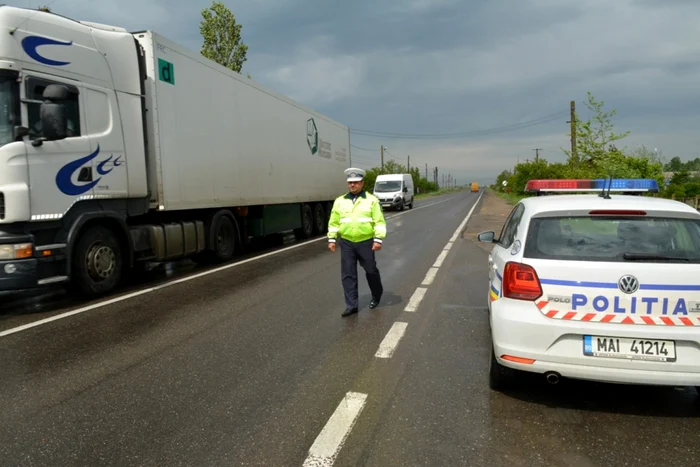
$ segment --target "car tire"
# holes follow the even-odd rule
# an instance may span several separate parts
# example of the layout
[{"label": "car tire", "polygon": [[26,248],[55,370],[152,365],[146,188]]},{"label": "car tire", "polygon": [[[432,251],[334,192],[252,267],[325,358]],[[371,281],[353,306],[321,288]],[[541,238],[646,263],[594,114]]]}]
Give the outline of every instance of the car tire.
[{"label": "car tire", "polygon": [[491,353],[491,359],[489,367],[489,385],[491,389],[499,392],[510,389],[515,385],[515,380],[516,376],[515,371],[500,364],[496,358],[494,349],[492,344]]}]

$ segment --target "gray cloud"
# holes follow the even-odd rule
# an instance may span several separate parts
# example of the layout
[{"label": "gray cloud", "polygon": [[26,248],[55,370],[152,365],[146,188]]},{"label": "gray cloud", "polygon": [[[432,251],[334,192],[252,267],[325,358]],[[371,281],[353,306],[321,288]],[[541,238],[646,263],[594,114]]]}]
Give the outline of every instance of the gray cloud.
[{"label": "gray cloud", "polygon": [[[434,133],[467,132],[511,125],[568,110],[570,100],[575,99],[580,115],[587,116],[583,103],[588,90],[618,112],[614,122],[619,129],[633,132],[622,144],[632,148],[640,144],[661,148],[668,157],[694,158],[700,156],[700,136],[696,130],[700,115],[700,65],[697,60],[700,49],[700,0],[519,0],[401,0],[330,2],[323,0],[259,0],[255,2],[226,2],[243,26],[243,37],[250,48],[244,69],[258,81],[355,128],[398,133]],[[353,145],[373,151],[353,150],[353,155],[366,164],[379,161],[379,144],[387,145],[396,159],[404,161],[409,153],[415,166],[436,166],[462,180],[491,177],[518,161],[533,157],[532,148],[540,147],[548,160],[564,160],[560,147],[568,145],[566,114],[560,119],[520,130],[448,140],[436,139],[409,140],[352,135]],[[145,4],[132,0],[57,0],[51,8],[72,17],[124,26],[128,29],[154,29],[198,51],[200,12],[210,1],[152,0]],[[27,7],[28,0],[9,3]]]}]

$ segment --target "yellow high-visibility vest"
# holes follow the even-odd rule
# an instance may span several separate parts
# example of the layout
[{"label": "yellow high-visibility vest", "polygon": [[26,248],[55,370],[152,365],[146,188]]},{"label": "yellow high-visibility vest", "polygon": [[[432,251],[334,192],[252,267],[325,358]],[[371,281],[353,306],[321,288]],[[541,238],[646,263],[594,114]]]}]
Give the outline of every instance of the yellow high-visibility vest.
[{"label": "yellow high-visibility vest", "polygon": [[362,242],[373,238],[376,242],[381,243],[386,236],[386,224],[381,206],[377,197],[363,190],[353,204],[351,192],[337,198],[333,205],[328,226],[328,236],[329,242],[335,242],[338,236],[352,242]]}]

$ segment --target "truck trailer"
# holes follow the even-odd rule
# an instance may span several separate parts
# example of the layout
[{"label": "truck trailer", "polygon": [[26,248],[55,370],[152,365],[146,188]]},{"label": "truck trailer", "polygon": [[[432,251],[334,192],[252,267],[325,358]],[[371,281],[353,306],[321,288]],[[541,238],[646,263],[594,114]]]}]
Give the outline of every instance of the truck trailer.
[{"label": "truck trailer", "polygon": [[130,32],[123,28],[71,19],[47,12],[0,5],[0,81],[0,293],[61,283],[89,297],[106,294],[116,288],[128,270],[139,263],[171,261],[189,258],[202,263],[227,262],[254,239],[272,234],[294,232],[299,239],[325,233],[333,201],[345,188],[343,170],[351,166],[349,128],[151,31]]}]

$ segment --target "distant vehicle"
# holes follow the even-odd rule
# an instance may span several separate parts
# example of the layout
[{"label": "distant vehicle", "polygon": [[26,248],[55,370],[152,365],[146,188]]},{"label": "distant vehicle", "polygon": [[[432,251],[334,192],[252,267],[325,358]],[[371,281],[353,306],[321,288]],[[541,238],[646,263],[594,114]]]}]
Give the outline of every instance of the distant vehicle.
[{"label": "distant vehicle", "polygon": [[479,241],[495,244],[488,258],[489,282],[488,303],[492,336],[490,387],[501,391],[516,382],[517,370],[543,374],[548,382],[555,384],[562,377],[615,383],[678,386],[694,386],[700,391],[700,213],[683,203],[665,199],[628,195],[608,195],[612,191],[626,193],[658,192],[657,180],[530,180],[525,190],[541,194],[559,192],[608,192],[597,196],[592,194],[530,197],[522,200],[513,208],[498,239],[493,231],[478,234]]},{"label": "distant vehicle", "polygon": [[478,192],[479,190],[479,184],[476,182],[472,182],[470,186],[470,191],[473,192]]},{"label": "distant vehicle", "polygon": [[345,185],[343,170],[350,166],[349,128],[151,31],[129,32],[123,28],[73,20],[47,12],[0,5],[0,29],[13,32],[5,36],[0,71],[0,95],[4,108],[0,119],[0,292],[64,283],[91,297],[110,292],[137,262],[171,261],[189,257],[201,262],[227,262],[253,238],[294,231],[300,239],[325,233],[332,202]]},{"label": "distant vehicle", "polygon": [[374,194],[380,201],[383,208],[387,208],[396,209],[402,211],[406,205],[412,210],[414,202],[414,188],[413,179],[410,174],[383,174],[377,176],[374,187]]}]

